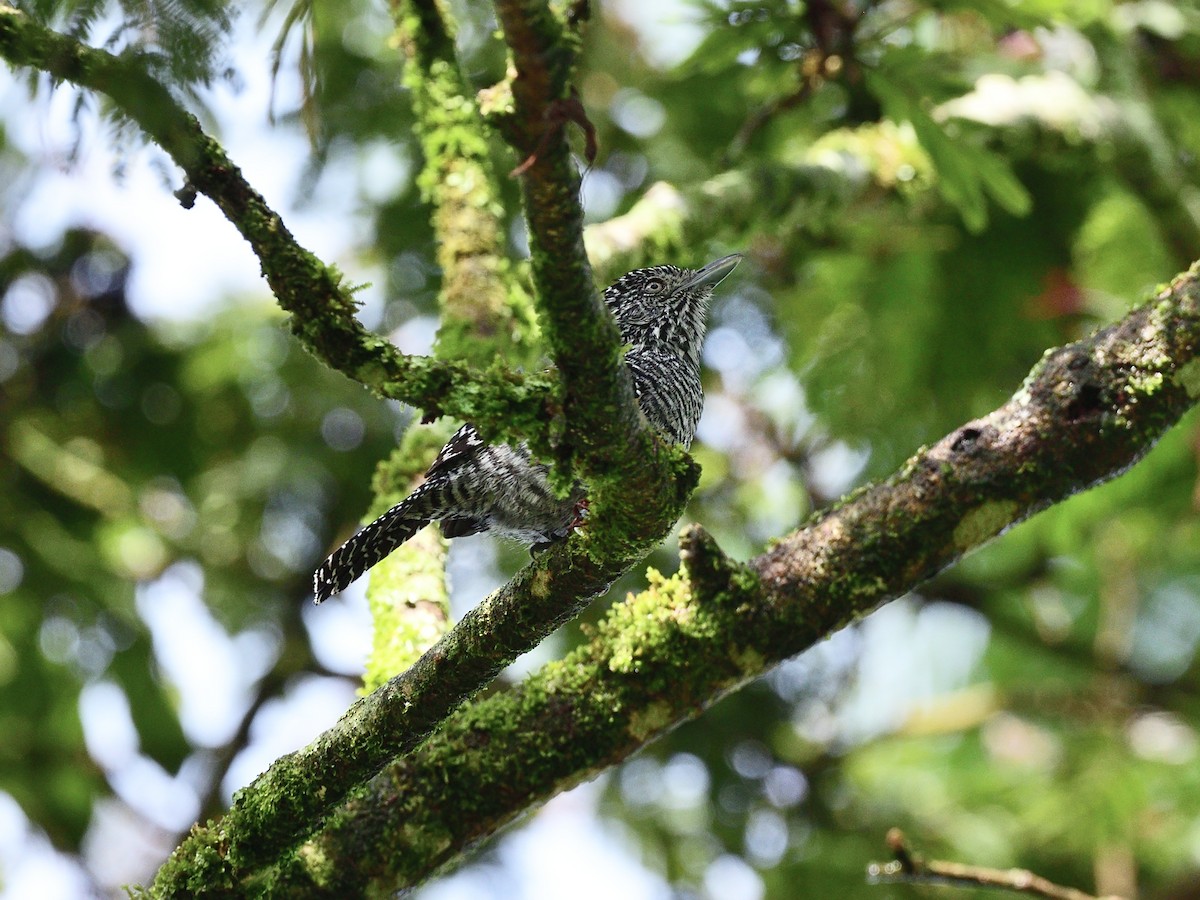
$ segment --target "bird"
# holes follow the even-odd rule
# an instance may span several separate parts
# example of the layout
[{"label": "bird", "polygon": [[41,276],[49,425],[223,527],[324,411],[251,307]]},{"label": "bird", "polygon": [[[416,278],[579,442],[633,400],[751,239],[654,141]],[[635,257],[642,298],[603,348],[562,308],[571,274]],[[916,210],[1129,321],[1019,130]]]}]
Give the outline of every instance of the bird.
[{"label": "bird", "polygon": [[[527,444],[486,443],[472,424],[463,424],[436,456],[420,487],[338,547],[313,574],[314,603],[319,603],[340,592],[432,521],[437,521],[447,539],[489,531],[530,544],[534,553],[566,538],[581,523],[586,503],[586,488],[577,483],[566,496],[557,496],[550,483],[547,466],[534,459]],[[629,271],[604,290],[603,299],[618,325],[637,401],[646,419],[664,437],[687,450],[694,436],[703,408],[700,360],[712,291],[739,263],[743,256],[735,252],[694,270],[664,264]]]}]

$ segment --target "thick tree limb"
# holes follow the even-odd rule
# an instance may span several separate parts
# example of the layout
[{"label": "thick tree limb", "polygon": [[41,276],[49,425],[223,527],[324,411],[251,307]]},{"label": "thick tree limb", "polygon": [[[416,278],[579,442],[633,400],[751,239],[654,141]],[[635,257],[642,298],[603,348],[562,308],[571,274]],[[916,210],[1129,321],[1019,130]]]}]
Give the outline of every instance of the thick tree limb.
[{"label": "thick tree limb", "polygon": [[[587,538],[579,534],[562,549],[545,553],[470,612],[413,666],[355,704],[312,744],[277,760],[269,770],[236,795],[231,809],[221,821],[196,826],[156,877],[155,893],[164,897],[186,892],[198,866],[204,869],[212,889],[241,890],[256,882],[255,872],[319,826],[324,816],[352,791],[390,761],[412,750],[464,700],[495,678],[499,671],[578,613],[582,607],[628,569],[628,560],[598,562],[582,548]],[[694,483],[688,471],[680,472],[676,497],[655,498],[662,504],[682,506]]]},{"label": "thick tree limb", "polygon": [[706,534],[694,528],[683,537],[686,575],[656,580],[648,591],[613,608],[590,642],[559,662],[549,665],[512,691],[461,707],[420,747],[389,765],[331,817],[327,826],[259,885],[297,896],[338,896],[412,886],[533,806],[627,756],[729,692],[882,603],[910,589],[1011,525],[1091,485],[1115,477],[1137,461],[1200,395],[1200,268],[1194,266],[1145,304],[1093,337],[1047,352],[1011,400],[984,418],[968,423],[915,456],[890,479],[855,493],[744,566],[729,562]]},{"label": "thick tree limb", "polygon": [[250,186],[222,148],[202,131],[197,120],[179,105],[169,91],[147,73],[136,55],[119,56],[86,46],[46,28],[16,9],[0,5],[0,56],[13,65],[34,67],[58,78],[107,95],[176,161],[194,188],[212,199],[250,244],[280,305],[293,315],[292,330],[315,356],[381,395],[416,405],[432,415],[450,414],[476,422],[488,434],[516,436],[545,433],[556,387],[553,377],[521,374],[497,364],[484,372],[461,363],[403,355],[390,342],[365,330],[354,316],[356,306],[339,273],[300,246],[265,200]]}]

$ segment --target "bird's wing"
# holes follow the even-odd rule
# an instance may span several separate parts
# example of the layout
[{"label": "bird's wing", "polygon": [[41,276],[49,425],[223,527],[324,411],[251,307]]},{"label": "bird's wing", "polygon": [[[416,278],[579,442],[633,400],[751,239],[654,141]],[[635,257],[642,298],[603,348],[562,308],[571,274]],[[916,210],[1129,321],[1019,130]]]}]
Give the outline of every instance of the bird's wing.
[{"label": "bird's wing", "polygon": [[465,516],[456,516],[441,519],[438,524],[443,534],[447,539],[468,536],[480,533],[488,528],[487,520],[481,518]]},{"label": "bird's wing", "polygon": [[484,443],[473,425],[468,423],[460,427],[443,447],[426,473],[426,479],[448,474],[476,456],[483,447]]}]

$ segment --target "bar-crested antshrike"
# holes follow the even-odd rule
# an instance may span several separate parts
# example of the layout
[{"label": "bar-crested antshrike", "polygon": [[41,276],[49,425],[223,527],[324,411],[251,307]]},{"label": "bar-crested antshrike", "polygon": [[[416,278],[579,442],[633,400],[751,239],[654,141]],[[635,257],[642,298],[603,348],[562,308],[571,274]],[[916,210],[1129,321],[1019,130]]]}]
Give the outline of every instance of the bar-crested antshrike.
[{"label": "bar-crested antshrike", "polygon": [[[585,492],[580,484],[566,497],[556,497],[547,478],[547,466],[532,460],[528,445],[485,444],[473,426],[467,423],[452,436],[427,472],[425,480],[412,494],[339,546],[314,574],[314,597],[318,603],[338,593],[432,521],[438,521],[447,539],[490,530],[540,547],[565,538],[579,521]],[[630,271],[606,289],[603,296],[619,327],[639,406],[650,424],[670,440],[687,448],[692,440],[704,405],[699,364],[709,303],[714,287],[736,267],[742,256],[734,253],[695,270],[663,265]]]}]

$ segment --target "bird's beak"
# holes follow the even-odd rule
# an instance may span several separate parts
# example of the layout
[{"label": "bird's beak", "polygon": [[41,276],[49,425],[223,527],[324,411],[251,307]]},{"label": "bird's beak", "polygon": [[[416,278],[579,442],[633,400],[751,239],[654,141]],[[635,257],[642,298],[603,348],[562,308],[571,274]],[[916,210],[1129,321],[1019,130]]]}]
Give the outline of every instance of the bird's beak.
[{"label": "bird's beak", "polygon": [[743,258],[741,253],[734,253],[707,264],[695,272],[691,278],[676,288],[676,292],[692,289],[705,286],[714,287],[733,271]]}]

